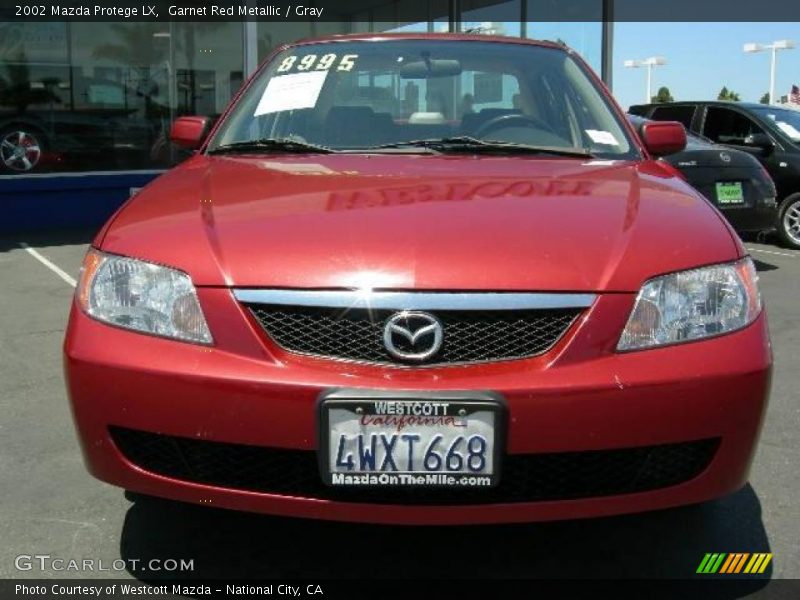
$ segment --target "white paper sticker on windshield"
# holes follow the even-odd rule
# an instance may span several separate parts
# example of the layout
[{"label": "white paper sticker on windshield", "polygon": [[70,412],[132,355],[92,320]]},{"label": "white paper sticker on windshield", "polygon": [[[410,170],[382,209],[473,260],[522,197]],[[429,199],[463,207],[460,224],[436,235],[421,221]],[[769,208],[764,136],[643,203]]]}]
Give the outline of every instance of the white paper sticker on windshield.
[{"label": "white paper sticker on windshield", "polygon": [[619,145],[619,144],[615,137],[610,132],[599,130],[588,129],[586,132],[594,143],[604,145],[611,145],[615,146]]},{"label": "white paper sticker on windshield", "polygon": [[800,139],[800,132],[792,125],[788,123],[781,121],[777,121],[776,123],[779,128],[791,138],[796,140]]},{"label": "white paper sticker on windshield", "polygon": [[254,116],[283,111],[310,108],[315,106],[329,71],[315,71],[276,76],[271,78],[255,111]]}]

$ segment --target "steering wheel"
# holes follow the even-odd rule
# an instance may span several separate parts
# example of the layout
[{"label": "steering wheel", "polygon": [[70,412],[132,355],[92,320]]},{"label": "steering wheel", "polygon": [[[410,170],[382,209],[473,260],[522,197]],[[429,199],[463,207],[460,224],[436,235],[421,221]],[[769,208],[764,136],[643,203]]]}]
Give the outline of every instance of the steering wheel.
[{"label": "steering wheel", "polygon": [[487,121],[473,132],[473,136],[479,139],[496,130],[512,127],[524,127],[542,130],[555,135],[555,133],[552,128],[542,120],[531,116],[513,113],[497,116]]}]

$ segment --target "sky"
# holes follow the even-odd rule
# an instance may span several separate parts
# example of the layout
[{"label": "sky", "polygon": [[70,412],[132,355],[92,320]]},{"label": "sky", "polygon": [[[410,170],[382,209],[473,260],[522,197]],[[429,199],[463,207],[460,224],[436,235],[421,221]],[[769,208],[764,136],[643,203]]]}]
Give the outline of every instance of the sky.
[{"label": "sky", "polygon": [[770,23],[618,23],[614,25],[613,73],[612,89],[619,103],[626,109],[632,104],[643,103],[646,95],[646,69],[625,68],[623,64],[626,59],[642,60],[652,56],[664,56],[668,64],[653,69],[652,94],[661,86],[667,86],[675,100],[702,100],[715,99],[723,86],[739,93],[743,101],[757,102],[769,88],[770,66],[770,51],[747,54],[741,49],[746,42],[771,43],[776,40],[791,39],[797,42],[798,48],[778,51],[776,78],[776,96],[787,95],[792,84],[800,85],[800,22]]}]

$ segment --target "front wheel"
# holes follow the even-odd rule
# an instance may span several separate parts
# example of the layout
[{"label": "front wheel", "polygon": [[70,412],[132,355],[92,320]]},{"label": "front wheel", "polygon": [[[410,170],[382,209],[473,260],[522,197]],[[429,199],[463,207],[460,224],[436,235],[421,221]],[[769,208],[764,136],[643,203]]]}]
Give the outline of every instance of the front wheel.
[{"label": "front wheel", "polygon": [[777,232],[781,242],[785,245],[791,248],[800,250],[800,192],[789,196],[782,202],[778,213]]}]

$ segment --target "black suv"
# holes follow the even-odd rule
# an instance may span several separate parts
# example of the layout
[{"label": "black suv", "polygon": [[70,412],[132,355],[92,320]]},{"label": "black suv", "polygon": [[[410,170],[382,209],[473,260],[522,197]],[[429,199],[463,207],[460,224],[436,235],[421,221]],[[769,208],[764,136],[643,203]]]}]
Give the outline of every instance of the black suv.
[{"label": "black suv", "polygon": [[688,130],[699,133],[717,143],[750,153],[760,160],[774,181],[777,189],[779,206],[776,228],[781,241],[792,248],[800,249],[800,110],[781,106],[734,102],[713,101],[635,105],[630,107],[629,113],[655,120],[682,122]]}]

